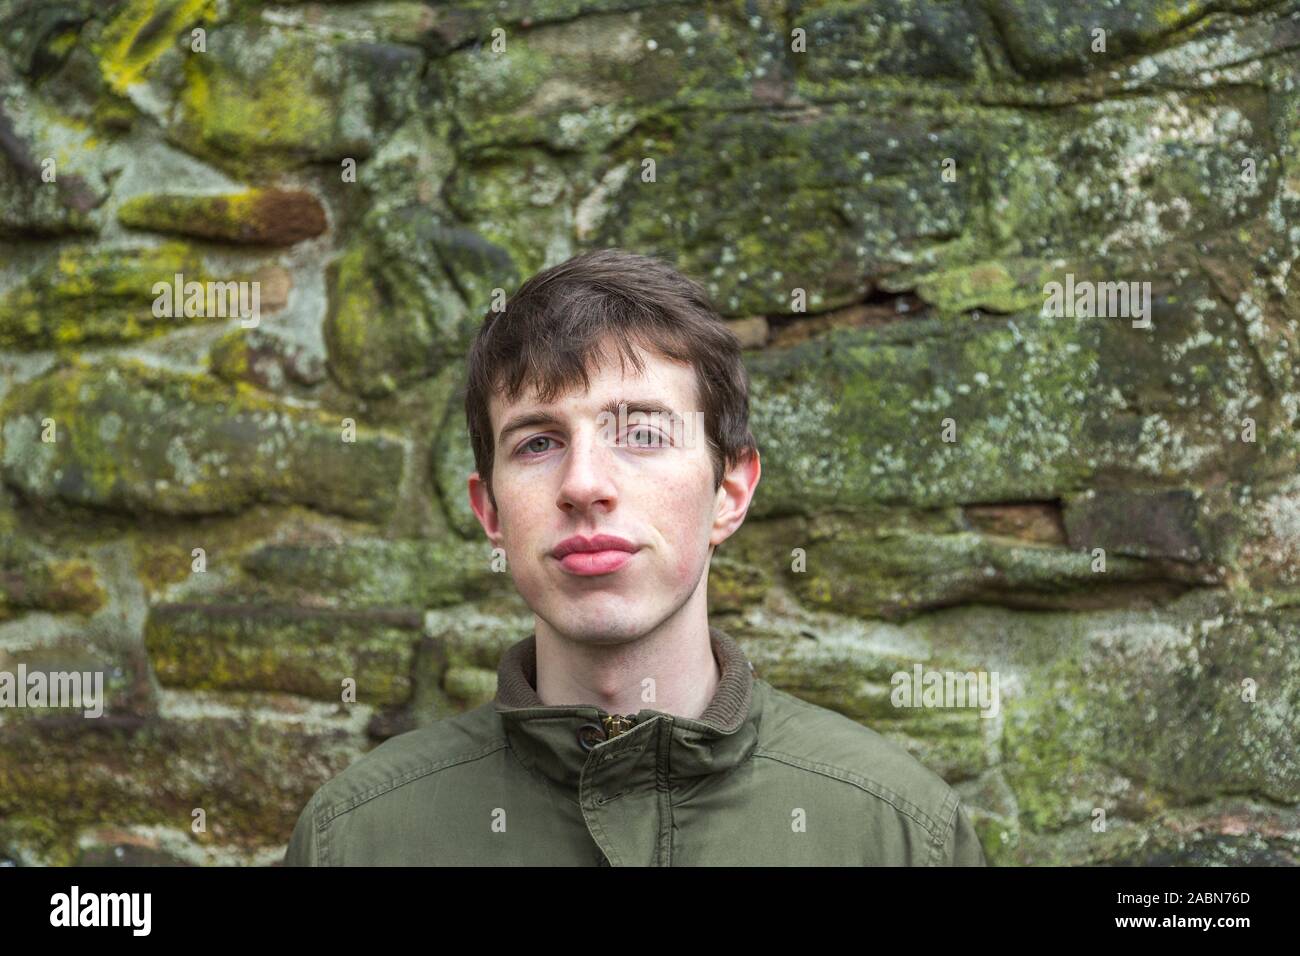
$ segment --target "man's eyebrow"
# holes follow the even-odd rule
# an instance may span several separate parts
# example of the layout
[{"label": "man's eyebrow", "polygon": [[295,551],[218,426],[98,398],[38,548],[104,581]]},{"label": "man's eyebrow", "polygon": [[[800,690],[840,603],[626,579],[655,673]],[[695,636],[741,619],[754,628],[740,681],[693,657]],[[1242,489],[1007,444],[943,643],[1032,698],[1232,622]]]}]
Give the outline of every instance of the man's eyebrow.
[{"label": "man's eyebrow", "polygon": [[[605,404],[599,411],[618,417],[620,404],[626,404],[626,414],[630,416],[636,413],[657,414],[664,416],[675,422],[680,418],[680,414],[664,403],[654,399],[634,400],[614,399]],[[530,427],[563,424],[553,413],[542,410],[534,410],[518,414],[508,419],[498,436],[498,444],[504,443],[506,436],[518,430]]]}]

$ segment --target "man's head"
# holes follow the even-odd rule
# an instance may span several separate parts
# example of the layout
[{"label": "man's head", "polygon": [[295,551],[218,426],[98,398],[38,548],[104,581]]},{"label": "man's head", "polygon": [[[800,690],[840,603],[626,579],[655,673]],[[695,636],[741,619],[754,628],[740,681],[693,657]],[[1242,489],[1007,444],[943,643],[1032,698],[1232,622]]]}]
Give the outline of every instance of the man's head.
[{"label": "man's head", "polygon": [[[740,528],[759,477],[758,451],[748,424],[748,376],[740,357],[740,343],[716,313],[702,288],[659,260],[610,248],[577,256],[528,279],[501,313],[489,313],[470,351],[465,411],[477,470],[468,480],[472,508],[494,545],[504,549],[516,587],[535,614],[555,631],[578,641],[640,636],[687,608],[703,614],[712,549]],[[635,551],[614,570],[602,572],[598,559],[556,557],[553,550],[568,539],[605,534],[626,539]],[[658,403],[676,414],[678,427],[635,410],[637,403]],[[620,402],[627,403],[624,424],[618,420]]]}]

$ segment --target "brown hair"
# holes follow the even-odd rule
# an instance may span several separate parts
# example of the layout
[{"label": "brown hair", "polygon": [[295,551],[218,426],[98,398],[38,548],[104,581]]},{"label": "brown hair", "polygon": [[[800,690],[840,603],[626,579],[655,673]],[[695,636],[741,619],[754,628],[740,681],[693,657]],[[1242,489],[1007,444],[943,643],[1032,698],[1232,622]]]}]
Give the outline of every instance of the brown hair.
[{"label": "brown hair", "polygon": [[549,403],[578,384],[589,389],[588,367],[606,357],[600,342],[608,336],[617,343],[621,367],[627,358],[640,373],[644,366],[633,346],[694,367],[717,490],[727,468],[744,459],[757,446],[749,427],[749,375],[742,361],[740,341],[715,310],[702,286],[660,259],[612,248],[583,253],[538,273],[521,286],[502,311],[487,314],[469,351],[465,398],[467,424],[477,471],[485,482],[494,508],[491,480],[494,456],[494,436],[489,411],[489,397],[504,384],[507,401],[516,402],[526,387],[536,386],[540,402]]}]

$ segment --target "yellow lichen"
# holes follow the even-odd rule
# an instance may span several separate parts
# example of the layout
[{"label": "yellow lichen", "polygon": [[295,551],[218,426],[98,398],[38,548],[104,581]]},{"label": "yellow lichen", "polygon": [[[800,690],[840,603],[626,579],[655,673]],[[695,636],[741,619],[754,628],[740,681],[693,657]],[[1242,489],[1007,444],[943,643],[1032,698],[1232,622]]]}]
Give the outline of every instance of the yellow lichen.
[{"label": "yellow lichen", "polygon": [[114,92],[123,93],[132,86],[142,81],[152,65],[175,41],[180,32],[202,21],[209,21],[215,16],[216,0],[130,0],[118,15],[107,25],[97,51],[105,80]]}]

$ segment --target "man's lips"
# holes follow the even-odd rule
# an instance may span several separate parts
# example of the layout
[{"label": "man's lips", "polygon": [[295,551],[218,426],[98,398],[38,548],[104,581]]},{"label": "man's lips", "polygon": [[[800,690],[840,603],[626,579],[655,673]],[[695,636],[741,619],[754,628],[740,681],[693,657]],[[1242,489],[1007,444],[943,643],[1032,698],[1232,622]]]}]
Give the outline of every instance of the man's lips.
[{"label": "man's lips", "polygon": [[559,562],[566,571],[581,576],[590,576],[612,573],[625,565],[634,557],[634,552],[619,550],[604,550],[592,552],[573,552],[566,555]]},{"label": "man's lips", "polygon": [[637,551],[639,547],[627,539],[615,535],[599,534],[591,537],[579,536],[572,536],[561,541],[552,551],[552,556],[561,561],[567,554],[587,552],[620,551],[630,553]]},{"label": "man's lips", "polygon": [[639,549],[633,542],[619,536],[600,534],[592,537],[574,536],[564,540],[552,550],[552,554],[568,572],[582,576],[608,574],[624,566]]}]

